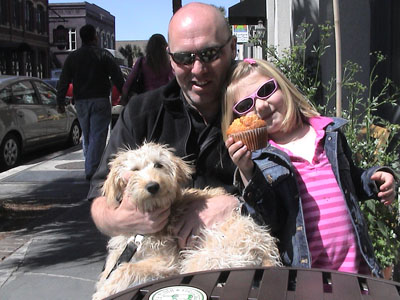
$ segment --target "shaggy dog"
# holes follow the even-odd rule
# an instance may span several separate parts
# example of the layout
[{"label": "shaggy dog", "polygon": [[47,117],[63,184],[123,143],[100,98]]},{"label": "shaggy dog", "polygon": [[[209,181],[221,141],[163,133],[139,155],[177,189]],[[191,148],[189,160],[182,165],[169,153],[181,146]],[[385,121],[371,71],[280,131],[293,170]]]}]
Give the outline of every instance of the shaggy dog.
[{"label": "shaggy dog", "polygon": [[[110,172],[103,186],[103,193],[106,197],[108,205],[117,207],[125,192],[141,212],[148,212],[158,208],[171,207],[169,223],[164,229],[157,233],[145,235],[141,241],[136,243],[138,247],[134,256],[124,263],[118,263],[119,258],[130,240],[131,236],[118,236],[111,238],[108,244],[109,255],[106,260],[105,268],[100,277],[93,299],[102,299],[125,289],[131,286],[177,274],[224,268],[255,266],[280,266],[279,253],[274,240],[266,228],[256,225],[251,217],[241,216],[238,209],[233,211],[230,217],[210,228],[203,228],[186,250],[179,249],[176,236],[172,235],[172,229],[185,213],[185,203],[192,201],[203,201],[211,197],[227,194],[224,190],[217,188],[200,190],[191,188],[184,188],[190,179],[193,170],[189,164],[173,154],[172,150],[163,145],[152,143],[146,143],[138,149],[121,151],[110,164]],[[133,171],[127,183],[122,176],[126,171]]]}]

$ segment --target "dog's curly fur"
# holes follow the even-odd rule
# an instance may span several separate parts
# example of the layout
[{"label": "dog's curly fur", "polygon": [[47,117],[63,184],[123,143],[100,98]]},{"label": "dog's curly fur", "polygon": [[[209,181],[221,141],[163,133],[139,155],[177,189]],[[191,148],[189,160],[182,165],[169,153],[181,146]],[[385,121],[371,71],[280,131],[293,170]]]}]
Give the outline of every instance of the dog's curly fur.
[{"label": "dog's curly fur", "polygon": [[[191,201],[201,201],[215,196],[227,194],[222,188],[209,188],[202,190],[184,188],[191,176],[192,167],[180,158],[174,155],[172,150],[164,145],[152,143],[144,143],[141,147],[135,150],[126,150],[119,152],[110,164],[110,172],[103,187],[103,193],[106,197],[108,205],[117,207],[125,191],[141,212],[146,212],[163,207],[171,206],[171,213],[169,223],[161,232],[145,235],[134,257],[129,262],[120,264],[115,270],[110,273],[128,242],[129,236],[118,236],[111,238],[108,244],[109,254],[107,258],[105,267],[96,286],[97,291],[93,296],[94,300],[102,299],[134,285],[176,274],[223,268],[255,266],[277,266],[281,265],[275,239],[269,234],[267,228],[256,225],[251,217],[241,216],[238,211],[234,211],[228,219],[209,228],[203,228],[195,239],[192,247],[181,251],[178,247],[177,239],[172,233],[172,229],[185,213],[185,203]],[[126,183],[121,174],[127,171],[133,171],[133,174]]]}]

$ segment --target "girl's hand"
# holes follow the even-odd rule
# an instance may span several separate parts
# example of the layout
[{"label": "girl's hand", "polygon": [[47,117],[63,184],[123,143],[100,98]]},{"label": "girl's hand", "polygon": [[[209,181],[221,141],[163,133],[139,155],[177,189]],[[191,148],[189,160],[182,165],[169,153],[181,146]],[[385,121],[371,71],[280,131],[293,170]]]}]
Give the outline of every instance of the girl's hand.
[{"label": "girl's hand", "polygon": [[377,182],[380,186],[379,187],[380,191],[377,196],[378,196],[385,205],[389,205],[394,201],[396,193],[395,188],[395,181],[393,175],[387,172],[379,171],[378,171],[371,176],[371,180],[373,180]]},{"label": "girl's hand", "polygon": [[239,169],[241,173],[244,184],[247,184],[251,177],[253,173],[254,165],[253,161],[251,159],[251,153],[243,143],[243,142],[239,141],[235,143],[231,137],[226,140],[225,144],[228,150],[229,155],[234,163]]}]

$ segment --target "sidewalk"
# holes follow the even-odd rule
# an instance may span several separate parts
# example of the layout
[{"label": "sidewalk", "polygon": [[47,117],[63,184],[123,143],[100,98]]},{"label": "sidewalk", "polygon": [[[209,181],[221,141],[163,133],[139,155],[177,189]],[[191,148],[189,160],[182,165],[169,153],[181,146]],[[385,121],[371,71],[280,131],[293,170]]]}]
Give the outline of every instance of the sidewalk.
[{"label": "sidewalk", "polygon": [[22,166],[6,172],[0,173],[0,201],[11,201],[47,207],[46,216],[29,223],[26,228],[7,233],[5,238],[0,239],[0,255],[5,258],[0,263],[0,299],[90,299],[93,292],[95,282],[102,269],[105,257],[105,249],[107,238],[99,233],[92,222],[90,216],[90,203],[85,199],[90,184],[85,180],[82,151],[77,149],[61,152],[59,156],[35,164]]}]

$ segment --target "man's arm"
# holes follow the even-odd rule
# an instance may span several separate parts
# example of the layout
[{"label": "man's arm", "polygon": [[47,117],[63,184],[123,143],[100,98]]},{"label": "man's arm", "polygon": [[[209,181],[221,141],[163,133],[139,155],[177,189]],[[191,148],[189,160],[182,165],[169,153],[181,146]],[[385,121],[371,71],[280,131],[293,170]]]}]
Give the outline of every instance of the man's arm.
[{"label": "man's arm", "polygon": [[169,208],[156,210],[151,213],[141,213],[132,203],[127,197],[124,197],[119,207],[117,208],[112,208],[107,205],[105,197],[99,197],[94,199],[91,208],[91,212],[92,218],[98,229],[103,233],[109,236],[123,235],[146,234],[157,232],[159,231],[167,224],[170,211]]},{"label": "man's arm", "polygon": [[72,76],[73,78],[72,72],[70,69],[71,60],[72,60],[71,56],[72,55],[68,56],[65,62],[58,82],[57,87],[57,105],[60,106],[65,106],[65,97],[69,87],[69,85],[72,81]]},{"label": "man's arm", "polygon": [[[123,235],[146,234],[158,232],[168,223],[168,218],[170,213],[170,209],[160,209],[150,213],[142,213],[128,200],[124,198],[119,207],[115,209],[108,207],[105,197],[98,197],[92,202],[91,211],[92,218],[98,229],[103,233],[109,236]],[[233,196],[219,196],[208,199],[205,203],[201,201],[191,203],[188,212],[175,229],[175,233],[179,238],[179,245],[183,249],[192,235],[197,235],[199,231],[200,227],[210,227],[214,224],[228,217],[239,204],[237,198]]]},{"label": "man's arm", "polygon": [[113,83],[120,93],[122,96],[122,89],[124,84],[124,80],[121,69],[118,65],[114,60],[113,56],[111,54],[106,56],[107,62],[107,68],[110,76]]}]

